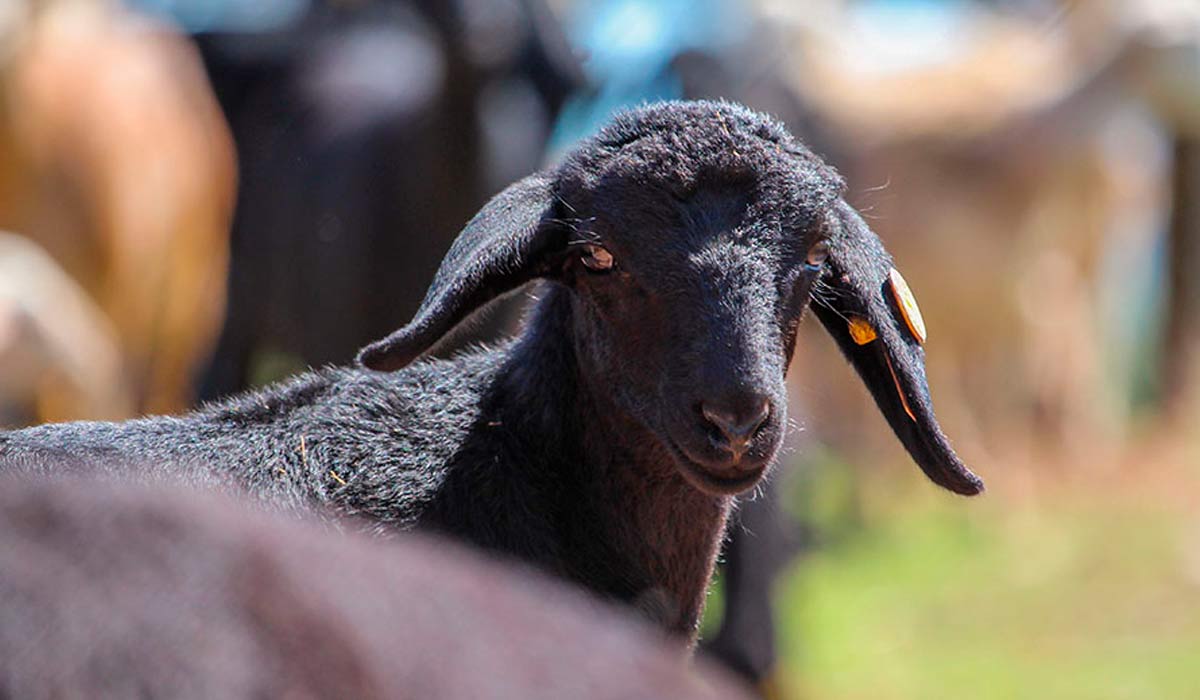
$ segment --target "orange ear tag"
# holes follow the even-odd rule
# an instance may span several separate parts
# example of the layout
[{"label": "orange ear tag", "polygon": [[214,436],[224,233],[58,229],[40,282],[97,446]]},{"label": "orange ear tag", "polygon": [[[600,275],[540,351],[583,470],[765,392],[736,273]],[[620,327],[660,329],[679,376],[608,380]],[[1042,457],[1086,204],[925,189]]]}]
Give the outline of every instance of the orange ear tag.
[{"label": "orange ear tag", "polygon": [[848,319],[848,326],[849,332],[852,338],[857,345],[865,345],[873,341],[877,338],[877,332],[867,320],[861,317],[853,316]]},{"label": "orange ear tag", "polygon": [[926,340],[926,330],[920,310],[913,294],[900,272],[893,267],[890,271],[890,284],[893,296],[902,316],[910,331],[919,343],[923,344]]}]

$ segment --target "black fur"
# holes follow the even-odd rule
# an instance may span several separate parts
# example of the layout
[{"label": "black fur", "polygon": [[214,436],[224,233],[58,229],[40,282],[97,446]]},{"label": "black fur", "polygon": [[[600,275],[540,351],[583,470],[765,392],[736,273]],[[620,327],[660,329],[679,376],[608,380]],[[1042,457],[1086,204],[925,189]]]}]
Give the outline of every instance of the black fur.
[{"label": "black fur", "polygon": [[[818,277],[837,294],[826,298],[827,308],[866,313],[881,331],[878,352],[890,352],[919,420],[898,425],[894,381],[873,371],[861,372],[906,445],[934,480],[964,493],[978,483],[946,446],[926,398],[919,353],[907,345],[875,282],[890,263],[877,240],[839,199],[842,185],[837,175],[769,119],[728,103],[661,103],[625,114],[551,171],[528,177],[494,198],[456,240],[413,322],[360,354],[367,367],[402,370],[389,375],[358,368],[324,370],[184,416],[107,424],[48,425],[0,437],[0,461],[34,470],[58,470],[62,462],[125,470],[131,462],[150,475],[164,463],[200,482],[237,485],[276,505],[367,517],[377,530],[429,528],[529,561],[610,597],[635,604],[668,629],[694,638],[713,563],[735,494],[757,485],[774,458],[786,420],[784,377],[798,322]],[[535,277],[548,280],[522,336],[497,348],[409,364],[482,303]],[[710,405],[740,415],[765,401],[768,411],[739,458],[701,409]],[[604,245],[617,261],[611,272],[593,273],[582,264],[583,244]],[[806,265],[808,251],[823,238],[834,245],[827,266]],[[846,330],[826,321],[835,337]]]}]

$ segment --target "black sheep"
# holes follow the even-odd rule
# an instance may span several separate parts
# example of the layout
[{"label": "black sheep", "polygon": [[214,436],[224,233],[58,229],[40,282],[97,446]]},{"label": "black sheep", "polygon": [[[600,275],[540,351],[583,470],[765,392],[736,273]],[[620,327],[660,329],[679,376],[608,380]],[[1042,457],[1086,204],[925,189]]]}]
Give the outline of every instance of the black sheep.
[{"label": "black sheep", "polygon": [[[800,318],[812,297],[816,314],[858,370],[899,438],[931,480],[959,494],[978,494],[983,485],[956,457],[933,417],[919,341],[896,303],[889,255],[856,213],[841,200],[841,178],[771,120],[733,104],[672,101],[625,113],[554,168],[515,183],[488,203],[455,240],[413,322],[359,354],[364,367],[325,369],[179,417],[151,418],[118,424],[78,423],[37,427],[0,437],[0,465],[41,471],[77,467],[155,472],[164,464],[196,481],[238,485],[274,505],[364,517],[378,529],[432,529],[532,563],[611,598],[635,604],[666,628],[694,640],[710,574],[735,495],[758,485],[774,459],[786,424],[785,374]],[[535,278],[547,281],[522,334],[510,342],[443,360],[416,361],[454,326],[488,301]]]}]

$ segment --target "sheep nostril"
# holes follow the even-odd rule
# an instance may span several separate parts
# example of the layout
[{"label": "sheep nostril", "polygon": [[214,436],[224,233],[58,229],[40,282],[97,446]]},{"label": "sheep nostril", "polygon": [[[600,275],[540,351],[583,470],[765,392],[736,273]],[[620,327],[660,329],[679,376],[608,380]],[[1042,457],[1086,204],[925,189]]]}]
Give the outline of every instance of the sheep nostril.
[{"label": "sheep nostril", "polygon": [[701,412],[707,422],[717,429],[724,438],[728,447],[738,458],[745,451],[758,428],[766,421],[770,412],[770,406],[766,397],[756,397],[749,401],[741,402],[741,406],[736,408],[712,402],[702,402]]}]

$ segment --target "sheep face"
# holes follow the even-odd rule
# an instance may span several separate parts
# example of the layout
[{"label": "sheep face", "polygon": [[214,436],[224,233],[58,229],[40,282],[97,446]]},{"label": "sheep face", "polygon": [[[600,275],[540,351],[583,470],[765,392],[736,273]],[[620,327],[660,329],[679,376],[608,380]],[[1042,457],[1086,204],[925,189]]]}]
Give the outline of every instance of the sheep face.
[{"label": "sheep face", "polygon": [[[575,353],[583,381],[653,435],[691,484],[711,494],[731,494],[753,487],[772,461],[786,425],[785,375],[800,317],[812,297],[818,300],[817,315],[859,371],[895,432],[927,474],[942,486],[963,494],[978,493],[983,484],[958,461],[934,419],[924,374],[921,340],[902,327],[904,317],[888,287],[892,264],[882,245],[840,196],[843,186],[838,175],[769,119],[728,103],[663,103],[624,114],[551,171],[530,176],[499,194],[471,221],[450,250],[418,315],[409,325],[363,351],[360,360],[372,369],[402,368],[482,303],[535,277],[556,280],[572,289]],[[875,337],[861,345],[867,327]]]},{"label": "sheep face", "polygon": [[642,123],[630,125],[631,140],[621,130],[600,137],[601,148],[586,150],[565,163],[556,184],[568,252],[559,278],[573,289],[580,374],[656,437],[692,484],[710,493],[736,493],[754,485],[771,462],[782,439],[787,409],[784,381],[798,322],[823,266],[830,229],[824,223],[841,184],[834,172],[810,158],[805,168],[774,139],[716,111],[665,129]]}]

